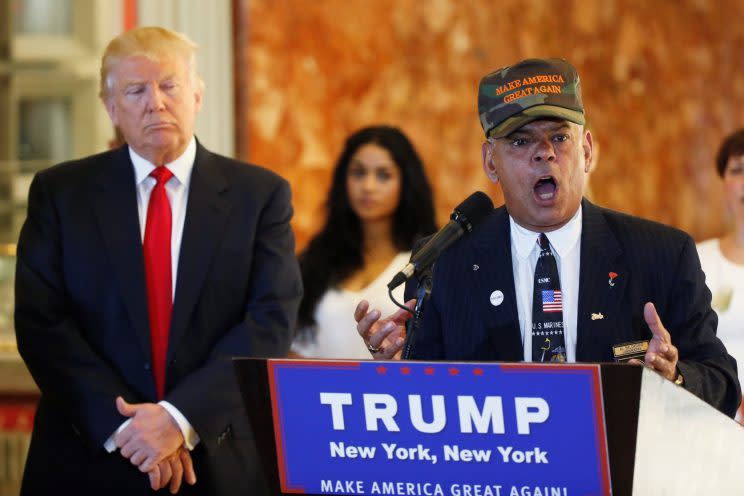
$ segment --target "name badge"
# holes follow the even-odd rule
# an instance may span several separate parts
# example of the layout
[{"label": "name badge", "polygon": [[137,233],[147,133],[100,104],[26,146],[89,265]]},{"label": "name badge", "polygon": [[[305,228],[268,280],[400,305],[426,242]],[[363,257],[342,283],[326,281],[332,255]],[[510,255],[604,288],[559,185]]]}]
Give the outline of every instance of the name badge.
[{"label": "name badge", "polygon": [[643,361],[644,357],[649,346],[649,340],[642,340],[640,341],[635,341],[617,344],[612,346],[613,357],[615,362],[624,363],[632,359],[638,359]]}]

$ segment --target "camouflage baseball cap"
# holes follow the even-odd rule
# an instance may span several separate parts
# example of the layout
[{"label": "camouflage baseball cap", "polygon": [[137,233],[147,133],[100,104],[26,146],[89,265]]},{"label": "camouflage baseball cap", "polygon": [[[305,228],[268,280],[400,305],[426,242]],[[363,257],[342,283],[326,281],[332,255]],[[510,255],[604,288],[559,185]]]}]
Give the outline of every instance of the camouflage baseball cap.
[{"label": "camouflage baseball cap", "polygon": [[583,125],[585,121],[579,76],[575,68],[564,59],[553,58],[549,59],[526,59],[514,65],[502,68],[483,77],[479,85],[478,109],[482,126],[487,137],[504,137],[528,123],[543,118],[559,118]]}]

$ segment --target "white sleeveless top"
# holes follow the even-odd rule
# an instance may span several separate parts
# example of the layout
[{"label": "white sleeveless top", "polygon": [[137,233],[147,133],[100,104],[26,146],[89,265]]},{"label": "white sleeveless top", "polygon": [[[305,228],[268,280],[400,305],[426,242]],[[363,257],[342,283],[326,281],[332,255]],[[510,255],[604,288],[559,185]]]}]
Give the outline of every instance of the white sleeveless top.
[{"label": "white sleeveless top", "polygon": [[[398,308],[389,298],[387,284],[397,272],[401,270],[408,262],[411,252],[400,252],[393,260],[368,286],[358,291],[352,291],[339,288],[330,288],[323,295],[316,306],[314,316],[316,324],[316,330],[313,340],[302,339],[305,330],[301,330],[300,335],[292,344],[292,351],[309,358],[329,358],[368,359],[372,358],[364,342],[357,332],[354,311],[358,303],[364,299],[370,302],[370,310],[379,309],[383,318],[395,312]],[[399,303],[403,304],[404,284],[393,290],[393,294]]]},{"label": "white sleeveless top", "polygon": [[712,306],[719,318],[717,335],[726,347],[729,353],[737,360],[739,380],[744,382],[744,265],[739,265],[725,258],[720,249],[719,239],[710,239],[697,244],[702,267],[706,277],[706,283],[712,293]]}]

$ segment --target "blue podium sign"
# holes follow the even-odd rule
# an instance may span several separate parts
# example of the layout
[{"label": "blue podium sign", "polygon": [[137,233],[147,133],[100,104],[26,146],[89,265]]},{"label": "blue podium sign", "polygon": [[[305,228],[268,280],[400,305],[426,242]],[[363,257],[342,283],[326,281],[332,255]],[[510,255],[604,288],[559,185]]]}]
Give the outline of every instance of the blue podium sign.
[{"label": "blue podium sign", "polygon": [[281,490],[286,493],[445,496],[577,496],[611,494],[599,365],[567,365],[456,363],[269,360],[268,367]]}]

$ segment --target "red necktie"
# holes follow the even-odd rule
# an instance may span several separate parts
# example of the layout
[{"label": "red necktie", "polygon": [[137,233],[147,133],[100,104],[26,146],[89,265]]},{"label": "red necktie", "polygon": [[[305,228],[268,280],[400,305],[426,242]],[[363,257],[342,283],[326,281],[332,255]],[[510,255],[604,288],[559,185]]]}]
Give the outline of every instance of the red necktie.
[{"label": "red necktie", "polygon": [[150,195],[144,238],[144,254],[152,356],[152,369],[159,401],[163,398],[165,386],[165,368],[172,309],[172,281],[171,240],[172,220],[170,204],[166,192],[165,185],[174,174],[164,166],[155,168],[150,175],[155,178],[157,182]]}]

